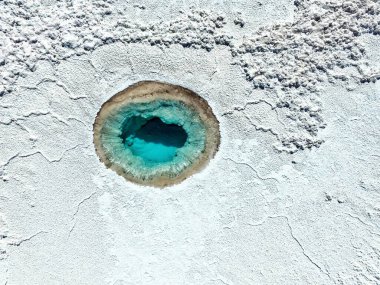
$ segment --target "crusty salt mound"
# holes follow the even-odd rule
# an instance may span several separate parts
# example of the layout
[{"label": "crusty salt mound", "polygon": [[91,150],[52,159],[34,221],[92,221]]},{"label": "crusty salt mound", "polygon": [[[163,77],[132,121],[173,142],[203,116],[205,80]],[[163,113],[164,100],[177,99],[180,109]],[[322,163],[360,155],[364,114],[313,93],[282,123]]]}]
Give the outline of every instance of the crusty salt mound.
[{"label": "crusty salt mound", "polygon": [[[334,1],[296,0],[294,4],[296,9],[295,19],[292,23],[263,27],[252,35],[247,37],[244,43],[236,47],[232,47],[231,51],[236,60],[236,64],[241,66],[248,80],[252,82],[255,88],[268,90],[268,99],[273,99],[272,109],[284,113],[286,127],[282,133],[271,132],[279,141],[277,148],[284,151],[293,152],[307,148],[317,147],[323,142],[318,137],[318,131],[325,127],[322,115],[322,107],[319,100],[321,90],[320,84],[324,82],[334,83],[338,81],[361,83],[374,82],[380,78],[380,71],[371,69],[365,58],[365,50],[360,41],[360,36],[366,33],[380,36],[380,5],[378,1],[366,0],[342,1]],[[350,73],[346,70],[353,67]],[[257,103],[253,99],[252,104]],[[238,108],[245,108],[246,105]]]}]

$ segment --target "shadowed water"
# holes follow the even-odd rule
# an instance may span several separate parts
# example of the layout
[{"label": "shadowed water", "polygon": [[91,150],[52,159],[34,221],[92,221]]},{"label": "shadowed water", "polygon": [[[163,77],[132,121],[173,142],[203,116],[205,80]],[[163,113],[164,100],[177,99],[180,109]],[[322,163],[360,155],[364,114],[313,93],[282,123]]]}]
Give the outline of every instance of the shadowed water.
[{"label": "shadowed water", "polygon": [[[140,117],[134,117],[130,119],[135,124],[128,124],[123,131],[122,137],[126,147],[130,149],[133,154],[142,158],[147,162],[159,163],[171,161],[177,154],[177,150],[185,145],[188,136],[185,130],[181,127],[175,124],[165,124],[160,118],[156,117],[149,120],[148,121]],[[142,125],[138,128],[136,127]]]}]

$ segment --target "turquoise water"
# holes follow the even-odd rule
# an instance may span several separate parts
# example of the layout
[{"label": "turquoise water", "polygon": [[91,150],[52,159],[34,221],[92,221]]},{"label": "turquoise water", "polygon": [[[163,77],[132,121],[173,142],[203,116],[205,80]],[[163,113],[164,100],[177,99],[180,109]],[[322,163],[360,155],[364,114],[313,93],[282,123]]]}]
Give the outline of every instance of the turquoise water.
[{"label": "turquoise water", "polygon": [[[185,130],[180,126],[173,124],[166,124],[159,118],[156,117],[149,120],[136,131],[128,129],[123,131],[126,147],[131,149],[133,154],[142,158],[147,162],[155,163],[159,163],[171,161],[177,154],[177,150],[185,145],[188,136]],[[144,119],[131,119],[138,121]]]},{"label": "turquoise water", "polygon": [[206,127],[196,111],[180,101],[170,100],[156,100],[148,103],[133,103],[121,106],[119,109],[108,115],[101,129],[101,139],[102,147],[110,161],[120,167],[127,173],[141,180],[148,180],[158,176],[163,175],[175,177],[195,162],[205,149],[206,141]]}]

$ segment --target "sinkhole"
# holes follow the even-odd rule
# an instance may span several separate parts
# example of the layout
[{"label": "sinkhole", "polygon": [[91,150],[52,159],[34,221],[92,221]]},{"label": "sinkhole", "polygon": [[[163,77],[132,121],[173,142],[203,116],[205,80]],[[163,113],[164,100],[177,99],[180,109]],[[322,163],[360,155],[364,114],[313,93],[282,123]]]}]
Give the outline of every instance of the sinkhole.
[{"label": "sinkhole", "polygon": [[94,122],[94,140],[95,148],[101,162],[129,181],[143,185],[159,187],[163,187],[179,183],[193,174],[202,170],[213,157],[218,149],[220,141],[219,123],[206,100],[190,90],[177,85],[153,81],[144,81],[135,84],[116,94],[103,104]]}]

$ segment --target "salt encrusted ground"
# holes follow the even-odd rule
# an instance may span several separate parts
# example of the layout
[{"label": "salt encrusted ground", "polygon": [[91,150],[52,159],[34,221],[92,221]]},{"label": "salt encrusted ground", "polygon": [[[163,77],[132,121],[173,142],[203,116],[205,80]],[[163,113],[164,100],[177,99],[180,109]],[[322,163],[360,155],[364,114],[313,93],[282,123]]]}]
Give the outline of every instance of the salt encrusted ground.
[{"label": "salt encrusted ground", "polygon": [[[2,91],[0,103],[0,284],[333,284],[380,284],[380,144],[379,21],[379,5],[377,1],[312,2],[296,1],[196,1],[191,3],[154,1],[69,1],[5,1],[0,1],[0,79]],[[145,188],[128,183],[100,163],[92,146],[92,124],[102,103],[132,83],[147,79],[165,81],[190,88],[208,100],[221,124],[222,142],[220,150],[208,168],[179,185],[163,190]]]}]

